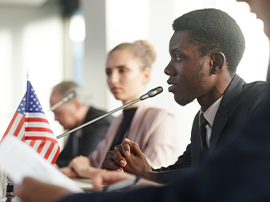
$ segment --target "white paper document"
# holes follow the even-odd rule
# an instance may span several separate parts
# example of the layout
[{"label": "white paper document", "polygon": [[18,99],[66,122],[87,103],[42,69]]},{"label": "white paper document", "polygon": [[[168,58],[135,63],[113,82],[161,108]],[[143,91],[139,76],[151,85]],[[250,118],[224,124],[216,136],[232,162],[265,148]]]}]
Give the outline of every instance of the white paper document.
[{"label": "white paper document", "polygon": [[25,176],[32,177],[44,182],[63,187],[75,193],[82,192],[84,191],[80,188],[70,179],[44,159],[34,150],[29,146],[16,138],[11,135],[6,136],[0,144],[0,165],[6,172],[11,179],[15,184],[20,184]]}]

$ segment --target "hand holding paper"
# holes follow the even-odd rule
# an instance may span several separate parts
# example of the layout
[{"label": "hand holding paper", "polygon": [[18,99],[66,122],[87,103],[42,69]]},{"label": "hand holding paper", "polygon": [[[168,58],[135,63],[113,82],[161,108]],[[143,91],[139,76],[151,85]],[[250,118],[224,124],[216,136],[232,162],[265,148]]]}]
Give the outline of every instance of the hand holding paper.
[{"label": "hand holding paper", "polygon": [[19,140],[13,136],[6,136],[0,144],[0,166],[4,168],[4,169],[15,184],[17,185],[22,183],[23,178],[28,177],[32,177],[44,182],[55,185],[63,187],[73,192],[82,192],[82,189],[76,186],[74,182],[63,174],[48,162],[44,159],[34,150],[26,144]]},{"label": "hand holding paper", "polygon": [[20,202],[54,202],[72,193],[68,190],[62,187],[57,186],[45,183],[42,182],[33,178],[27,177],[25,177],[21,185],[15,190],[15,194],[20,197]]}]

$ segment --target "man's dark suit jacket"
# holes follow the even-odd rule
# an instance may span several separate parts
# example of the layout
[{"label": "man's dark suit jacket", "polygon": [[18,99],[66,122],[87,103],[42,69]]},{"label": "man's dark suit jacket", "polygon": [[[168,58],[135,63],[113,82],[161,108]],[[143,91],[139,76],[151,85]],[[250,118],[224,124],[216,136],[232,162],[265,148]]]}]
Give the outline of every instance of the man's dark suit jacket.
[{"label": "man's dark suit jacket", "polygon": [[[78,194],[67,196],[58,202],[69,202],[73,201],[80,202],[101,202],[105,201],[130,202],[136,201],[145,202],[155,201],[156,202],[175,202],[177,201],[188,202],[259,202],[270,201],[270,118],[270,93],[269,93],[265,103],[259,107],[259,109],[254,114],[247,118],[248,120],[243,125],[233,132],[228,140],[213,153],[209,154],[209,157],[203,165],[197,169],[192,171],[188,171],[184,177],[175,176],[177,181],[167,186],[159,187],[151,187],[123,193],[116,192],[88,194]],[[270,91],[270,85],[267,90]]]},{"label": "man's dark suit jacket", "polygon": [[[243,122],[248,117],[253,114],[262,103],[265,99],[265,95],[267,86],[267,82],[255,82],[247,84],[244,81],[244,80],[237,75],[235,75],[228,87],[224,93],[213,123],[210,142],[209,153],[215,152],[216,148],[221,146],[224,142],[225,139],[229,137],[233,130]],[[167,183],[172,182],[175,178],[174,176],[176,172],[180,173],[182,172],[186,172],[186,168],[192,168],[200,166],[204,161],[205,155],[202,154],[201,145],[201,141],[199,133],[199,111],[194,120],[191,135],[191,143],[187,147],[185,152],[180,156],[175,164],[165,168],[165,167],[155,170],[159,172],[156,181],[163,183]]]},{"label": "man's dark suit jacket", "polygon": [[[83,128],[81,134],[78,138],[75,133],[73,133],[69,136],[68,141],[66,145],[60,154],[56,162],[56,164],[60,167],[67,166],[71,160],[75,157],[79,155],[88,156],[91,152],[95,150],[99,142],[104,138],[111,123],[113,119],[113,117],[112,116],[108,116],[98,121]],[[100,116],[105,114],[107,112],[100,110],[99,110],[93,107],[90,107],[88,111],[84,121],[82,124],[83,124]]]}]

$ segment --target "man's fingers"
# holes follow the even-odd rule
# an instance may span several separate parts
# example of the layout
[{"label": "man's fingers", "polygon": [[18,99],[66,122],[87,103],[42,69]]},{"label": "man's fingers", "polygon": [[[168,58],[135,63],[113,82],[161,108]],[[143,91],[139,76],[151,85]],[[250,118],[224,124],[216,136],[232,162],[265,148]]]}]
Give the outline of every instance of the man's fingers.
[{"label": "man's fingers", "polygon": [[16,195],[23,199],[22,200],[23,202],[30,201],[31,201],[32,195],[31,196],[33,189],[37,186],[35,185],[39,185],[39,181],[36,180],[36,179],[29,177],[25,177],[22,182],[20,186],[15,189],[15,195]]},{"label": "man's fingers", "polygon": [[138,144],[137,143],[132,141],[127,138],[124,139],[125,143],[121,144],[124,145],[124,144],[129,146],[129,151],[135,155],[140,156],[144,155],[143,154],[140,149]]},{"label": "man's fingers", "polygon": [[116,170],[120,172],[124,172],[123,168],[120,167]]},{"label": "man's fingers", "polygon": [[104,184],[102,176],[98,175],[97,175],[93,178],[92,182],[94,189],[98,191],[102,191],[103,187],[103,182]]},{"label": "man's fingers", "polygon": [[121,167],[117,164],[115,164],[117,163],[110,158],[108,156],[105,161],[102,163],[102,167],[103,169],[112,170],[117,170]]},{"label": "man's fingers", "polygon": [[117,148],[112,151],[107,152],[106,157],[107,159],[111,159],[112,160],[121,167],[127,166],[126,165],[126,161],[124,157],[122,155],[120,151]]},{"label": "man's fingers", "polygon": [[21,202],[50,202],[57,201],[67,195],[72,193],[70,191],[62,187],[56,186],[51,184],[45,183],[30,177],[25,177],[22,182],[20,186],[15,189],[15,194],[19,197]]},{"label": "man's fingers", "polygon": [[121,152],[123,153],[125,157],[128,157],[131,153],[131,149],[129,143],[125,142],[124,142],[121,147]]},{"label": "man's fingers", "polygon": [[95,190],[101,191],[103,189],[103,185],[110,185],[119,181],[125,180],[126,179],[135,178],[135,176],[126,173],[118,172],[109,171],[107,172],[103,172],[97,173],[94,177],[92,182]]},{"label": "man's fingers", "polygon": [[64,168],[60,168],[60,171],[68,177],[72,178],[80,176],[75,172],[76,171],[69,167],[62,167]]},{"label": "man's fingers", "polygon": [[29,189],[27,183],[28,185],[27,180],[29,179],[24,178],[20,186],[17,186],[15,190],[15,194],[18,196],[23,198],[24,199],[29,197],[28,194],[29,193],[25,190]]},{"label": "man's fingers", "polygon": [[69,162],[68,167],[71,168],[72,168],[74,163],[74,160],[76,159],[73,159]]},{"label": "man's fingers", "polygon": [[122,167],[125,167],[127,163],[125,159],[122,155],[122,154],[118,149],[114,149],[112,153],[113,157],[112,160],[113,160],[119,165]]},{"label": "man's fingers", "polygon": [[75,157],[75,158],[71,160],[68,166],[71,167],[75,165],[76,165],[77,161],[78,163],[79,157]]},{"label": "man's fingers", "polygon": [[122,156],[120,152],[116,149],[112,152],[112,151],[107,152],[105,161],[104,162],[103,161],[102,168],[109,170],[117,170],[119,169],[120,171],[124,170],[120,167],[122,166],[126,166],[126,161]]},{"label": "man's fingers", "polygon": [[107,171],[109,172],[104,172],[96,174],[92,180],[92,182],[94,189],[98,191],[102,191],[103,189],[103,185],[111,185],[109,184],[114,183],[113,176],[110,174],[113,172]]}]

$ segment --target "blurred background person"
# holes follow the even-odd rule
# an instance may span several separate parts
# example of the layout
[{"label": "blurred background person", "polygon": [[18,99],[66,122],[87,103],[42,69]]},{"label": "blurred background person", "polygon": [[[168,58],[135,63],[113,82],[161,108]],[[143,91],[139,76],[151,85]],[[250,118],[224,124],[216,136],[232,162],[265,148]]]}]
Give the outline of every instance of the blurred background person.
[{"label": "blurred background person", "polygon": [[[76,176],[91,178],[97,172],[101,171],[101,167],[107,152],[113,150],[115,146],[122,143],[124,138],[128,138],[133,141],[137,142],[144,153],[151,166],[155,168],[159,166],[168,165],[176,161],[179,154],[179,141],[175,117],[170,113],[163,109],[155,108],[147,101],[138,102],[124,109],[122,114],[113,121],[104,140],[100,142],[96,150],[88,158],[83,156],[77,157],[71,161],[68,168],[61,169],[68,177],[78,177]],[[107,84],[111,92],[117,100],[121,100],[123,105],[136,99],[146,92],[145,87],[151,75],[151,64],[155,61],[156,55],[152,45],[146,41],[140,40],[133,43],[123,43],[117,46],[109,52],[106,63]]]},{"label": "blurred background person", "polygon": [[[61,124],[65,130],[70,130],[83,124],[100,116],[105,114],[106,112],[95,108],[92,106],[87,105],[81,87],[75,83],[70,81],[65,81],[56,85],[53,89],[50,99],[50,105],[51,107],[60,101],[71,92],[74,91],[76,96],[53,110],[55,116],[55,120]],[[67,143],[57,159],[56,164],[60,167],[67,166],[71,160],[75,157],[79,155],[83,155],[88,156],[91,152],[95,150],[99,142],[104,138],[111,123],[113,119],[111,115],[72,133],[69,136]]]}]

